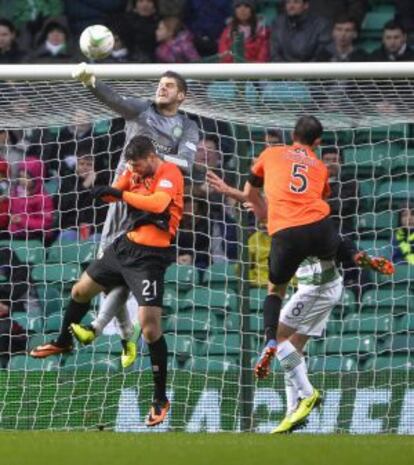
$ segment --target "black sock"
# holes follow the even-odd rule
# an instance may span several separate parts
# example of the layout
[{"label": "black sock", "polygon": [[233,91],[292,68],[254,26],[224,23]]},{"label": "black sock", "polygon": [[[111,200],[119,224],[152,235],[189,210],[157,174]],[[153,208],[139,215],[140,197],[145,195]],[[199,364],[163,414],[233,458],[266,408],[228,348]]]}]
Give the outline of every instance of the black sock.
[{"label": "black sock", "polygon": [[59,335],[56,341],[56,344],[61,347],[64,347],[72,344],[72,336],[69,331],[69,327],[71,323],[79,323],[88,311],[90,306],[90,302],[84,303],[79,303],[71,299],[67,308],[64,315],[61,330]]},{"label": "black sock", "polygon": [[279,296],[272,294],[268,294],[265,299],[263,306],[263,314],[264,326],[265,340],[266,344],[271,339],[276,339],[276,335],[280,312],[282,304],[282,300]]},{"label": "black sock", "polygon": [[167,365],[168,351],[166,341],[163,335],[155,342],[148,344],[150,355],[152,367],[154,384],[154,400],[163,402],[163,401],[167,400],[166,393],[167,369]]}]

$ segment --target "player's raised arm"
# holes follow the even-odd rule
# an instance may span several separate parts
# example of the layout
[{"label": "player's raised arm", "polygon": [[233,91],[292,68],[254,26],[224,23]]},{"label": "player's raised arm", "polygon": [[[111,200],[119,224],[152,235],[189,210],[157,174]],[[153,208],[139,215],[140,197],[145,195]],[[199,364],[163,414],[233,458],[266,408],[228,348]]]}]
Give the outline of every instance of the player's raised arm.
[{"label": "player's raised arm", "polygon": [[129,97],[122,97],[108,85],[97,79],[86,63],[80,63],[74,70],[72,74],[73,77],[78,80],[96,96],[99,100],[121,116],[126,119],[132,119],[141,113],[148,106],[149,102],[144,99]]}]

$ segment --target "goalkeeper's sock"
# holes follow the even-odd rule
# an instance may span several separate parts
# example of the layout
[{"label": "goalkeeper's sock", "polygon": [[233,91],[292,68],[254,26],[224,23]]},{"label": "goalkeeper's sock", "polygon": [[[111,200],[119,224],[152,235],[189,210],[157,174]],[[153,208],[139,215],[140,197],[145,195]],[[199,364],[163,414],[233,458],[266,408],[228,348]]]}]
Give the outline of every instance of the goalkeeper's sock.
[{"label": "goalkeeper's sock", "polygon": [[272,340],[276,341],[276,335],[280,312],[282,304],[282,299],[278,296],[274,294],[270,294],[266,296],[263,305],[263,316],[264,324],[265,340],[266,344]]},{"label": "goalkeeper's sock", "polygon": [[162,402],[167,400],[166,393],[167,367],[167,363],[168,351],[166,341],[164,336],[162,335],[157,341],[152,343],[148,343],[148,346],[150,354],[152,368],[154,385],[154,400]]},{"label": "goalkeeper's sock", "polygon": [[287,374],[294,385],[297,391],[300,391],[304,397],[308,397],[312,395],[314,390],[312,385],[309,380],[307,374],[307,370],[304,358],[298,353],[296,349],[288,339],[278,345],[277,357],[285,373]]},{"label": "goalkeeper's sock", "polygon": [[99,310],[97,318],[93,321],[92,325],[95,329],[96,334],[98,335],[102,334],[103,330],[109,323],[118,313],[120,308],[124,306],[129,294],[129,289],[124,286],[118,286],[110,291],[106,297],[101,304]]},{"label": "goalkeeper's sock", "polygon": [[64,315],[61,330],[56,342],[59,347],[64,347],[72,345],[73,340],[69,328],[71,323],[80,323],[82,319],[88,311],[90,307],[90,302],[85,303],[81,303],[74,301],[76,300],[71,299],[67,308]]}]

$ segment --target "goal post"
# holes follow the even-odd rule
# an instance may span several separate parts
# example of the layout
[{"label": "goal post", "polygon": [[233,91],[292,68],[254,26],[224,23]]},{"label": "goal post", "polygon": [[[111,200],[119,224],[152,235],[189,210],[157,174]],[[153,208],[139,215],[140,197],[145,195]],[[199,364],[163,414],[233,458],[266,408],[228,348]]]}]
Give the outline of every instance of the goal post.
[{"label": "goal post", "polygon": [[[401,217],[414,203],[414,72],[414,63],[215,64],[115,65],[88,65],[98,78],[108,81],[122,95],[152,98],[160,75],[170,69],[188,78],[189,92],[182,109],[199,124],[201,136],[214,136],[218,143],[218,172],[241,188],[253,159],[264,147],[267,130],[277,129],[284,143],[290,141],[295,119],[305,113],[317,116],[325,127],[323,146],[338,147],[343,156],[338,194],[339,225],[352,224],[355,243],[371,253],[392,257],[400,245],[391,243],[401,229]],[[204,260],[195,237],[189,247],[192,263],[172,265],[167,272],[163,322],[169,349],[169,394],[172,404],[169,420],[158,431],[270,431],[284,415],[285,401],[282,372],[276,363],[268,381],[256,382],[251,371],[263,343],[261,304],[266,292],[263,278],[253,277],[266,238],[251,239],[257,228],[245,210],[207,192],[207,199],[193,193],[192,208],[181,228],[185,233],[205,223],[209,247]],[[12,318],[24,328],[29,347],[40,341],[53,339],[59,328],[71,285],[87,263],[96,255],[98,239],[95,229],[77,227],[75,239],[62,235],[64,220],[60,211],[62,182],[73,172],[77,155],[92,152],[101,171],[112,174],[122,149],[125,133],[123,122],[71,76],[75,65],[5,65],[0,67],[0,137],[0,156],[9,162],[14,177],[18,177],[18,164],[32,156],[43,160],[47,166],[41,180],[56,203],[47,239],[0,239],[0,246],[12,248],[23,265],[31,265],[31,283]],[[391,279],[370,274],[346,289],[342,302],[333,310],[325,335],[308,344],[307,357],[311,379],[324,393],[325,403],[319,412],[313,412],[304,432],[398,433],[414,435],[414,306],[412,297],[414,266],[410,253],[399,250],[402,261]],[[0,367],[0,429],[112,429],[116,431],[144,431],[143,418],[151,393],[151,376],[145,344],[140,344],[138,360],[132,369],[124,372],[119,367],[120,343],[117,335],[105,334],[88,348],[76,347],[72,355],[36,361],[21,352],[13,353]],[[352,197],[340,197],[353,181],[359,186]],[[8,275],[0,272],[0,294]],[[79,221],[84,210],[71,211]],[[95,211],[94,222],[103,221]]]}]

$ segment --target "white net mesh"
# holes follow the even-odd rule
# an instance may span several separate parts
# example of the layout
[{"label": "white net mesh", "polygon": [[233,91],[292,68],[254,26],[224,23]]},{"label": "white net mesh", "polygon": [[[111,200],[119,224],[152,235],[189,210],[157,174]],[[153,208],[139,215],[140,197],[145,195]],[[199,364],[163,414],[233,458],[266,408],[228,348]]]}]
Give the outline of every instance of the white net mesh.
[{"label": "white net mesh", "polygon": [[[263,149],[265,131],[277,127],[283,141],[289,141],[292,125],[299,114],[310,113],[320,118],[325,126],[324,144],[341,148],[343,156],[336,203],[339,224],[362,249],[391,258],[396,252],[400,259],[395,276],[388,279],[350,269],[345,271],[347,289],[341,304],[333,310],[325,335],[308,345],[308,365],[313,383],[324,392],[325,402],[321,410],[312,414],[305,432],[349,431],[356,433],[392,432],[414,433],[413,336],[414,321],[411,273],[414,264],[410,232],[401,227],[401,217],[413,195],[414,142],[413,137],[413,79],[371,80],[235,81],[191,81],[189,96],[183,108],[198,122],[203,136],[216,136],[218,143],[217,171],[233,184],[239,186],[254,157]],[[81,193],[67,186],[66,201],[61,191],[73,174],[77,156],[93,153],[95,174],[109,181],[118,162],[125,136],[123,121],[96,100],[87,89],[72,81],[28,81],[3,83],[0,87],[0,128],[4,128],[0,153],[9,164],[10,190],[18,175],[20,163],[33,157],[43,161],[46,169],[38,175],[53,203],[49,225],[44,202],[43,219],[34,229],[35,234],[15,236],[11,241],[3,225],[2,250],[13,250],[16,255],[3,252],[0,273],[1,300],[12,305],[12,320],[1,317],[0,429],[51,428],[61,429],[110,428],[119,431],[144,431],[143,421],[152,392],[152,380],[147,348],[140,342],[139,357],[131,370],[121,370],[119,360],[121,349],[119,336],[105,334],[85,349],[77,346],[72,354],[35,361],[23,352],[57,335],[71,287],[87,263],[95,256],[101,227],[105,217],[105,207],[95,208],[81,202]],[[255,382],[251,373],[262,344],[262,302],[266,293],[265,276],[254,274],[265,262],[268,239],[239,207],[207,191],[201,178],[193,191],[181,229],[180,262],[167,269],[163,322],[169,349],[169,396],[173,406],[168,420],[158,430],[212,431],[249,429],[266,433],[282,418],[285,406],[282,371],[276,366],[268,381]],[[111,81],[112,86],[123,94],[152,98],[156,81]]]}]

